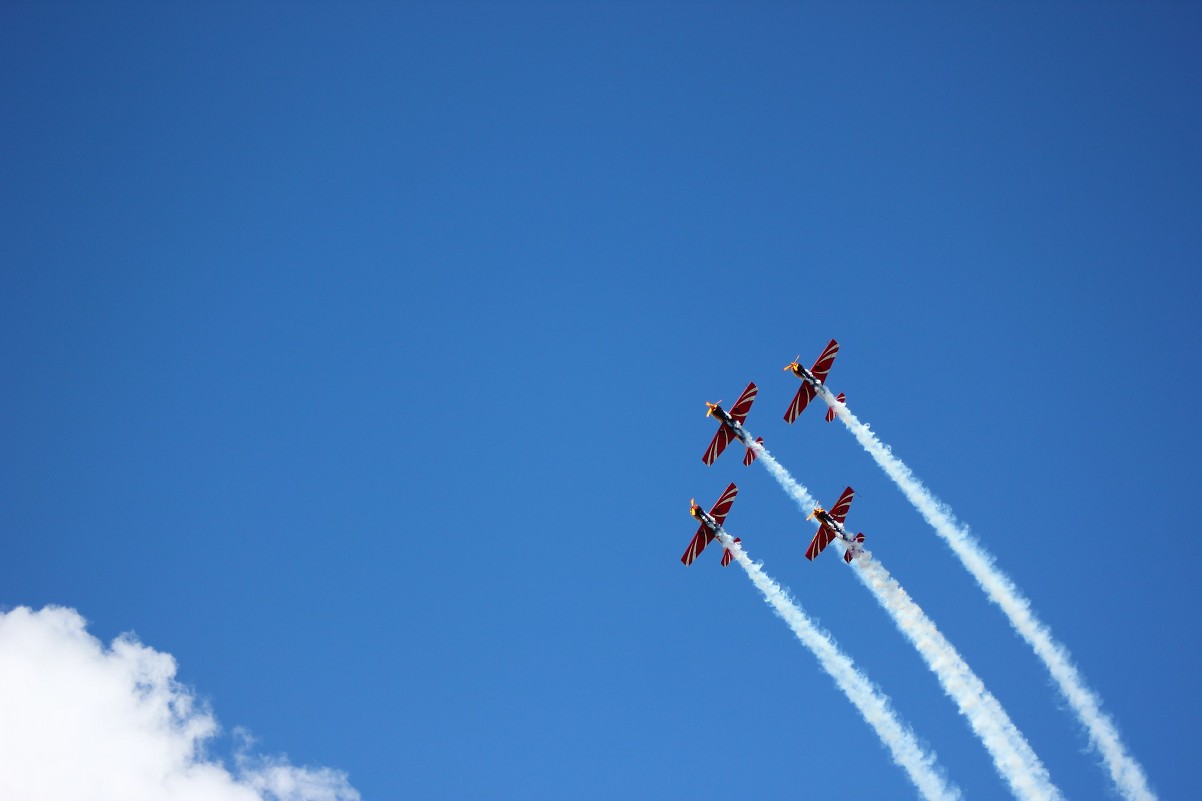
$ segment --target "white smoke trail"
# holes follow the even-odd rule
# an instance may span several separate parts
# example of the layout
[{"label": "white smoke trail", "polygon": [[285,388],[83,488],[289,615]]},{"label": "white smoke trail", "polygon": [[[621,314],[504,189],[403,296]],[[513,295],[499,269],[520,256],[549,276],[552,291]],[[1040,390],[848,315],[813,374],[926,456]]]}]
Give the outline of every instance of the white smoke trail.
[{"label": "white smoke trail", "polygon": [[912,643],[938,677],[946,692],[955,702],[977,735],[987,746],[998,770],[1017,797],[1025,799],[1057,799],[1061,797],[1042,763],[996,699],[922,610],[880,563],[866,549],[853,563],[857,575],[895,619],[899,628]]},{"label": "white smoke trail", "polygon": [[[856,574],[893,618],[900,631],[909,639],[989,752],[997,770],[1016,797],[1025,801],[1055,801],[1061,798],[1045,767],[1000,704],[923,611],[879,562],[873,559],[870,552],[865,551],[854,562]],[[813,508],[812,497],[807,490],[757,443],[755,450],[781,486],[807,511]]]},{"label": "white smoke trail", "polygon": [[1032,611],[1031,604],[1010,578],[995,565],[994,558],[955,517],[949,507],[935,497],[871,430],[823,387],[819,392],[861,445],[890,477],[934,530],[949,546],[994,604],[1002,609],[1016,632],[1030,645],[1054,679],[1060,692],[1086,729],[1091,746],[1100,753],[1112,780],[1123,797],[1130,801],[1153,801],[1157,798],[1149,786],[1141,765],[1127,751],[1112,720],[1102,709],[1099,698],[1087,685],[1064,646],[1055,640],[1050,630]]},{"label": "white smoke trail", "polygon": [[761,443],[755,441],[755,437],[748,433],[747,438],[750,447],[759,459],[778,482],[803,510],[809,512],[817,505],[817,501],[812,497],[806,488],[794,479],[791,475],[771,454]]},{"label": "white smoke trail", "polygon": [[924,798],[930,801],[960,801],[960,789],[948,783],[937,766],[935,756],[924,749],[913,732],[900,721],[889,700],[855,665],[851,658],[841,651],[827,632],[818,627],[790,597],[782,587],[764,573],[760,565],[752,562],[740,545],[735,543],[725,531],[719,530],[718,536],[723,545],[729,549],[778,616],[786,622],[800,641],[813,652],[822,666],[874,730],[890,752],[895,763],[903,769]]}]

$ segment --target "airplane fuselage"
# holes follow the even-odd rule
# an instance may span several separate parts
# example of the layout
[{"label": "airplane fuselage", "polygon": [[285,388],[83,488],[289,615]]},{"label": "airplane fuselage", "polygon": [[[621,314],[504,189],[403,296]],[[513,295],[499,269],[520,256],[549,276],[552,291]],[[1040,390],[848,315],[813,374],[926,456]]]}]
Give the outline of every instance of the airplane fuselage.
[{"label": "airplane fuselage", "polygon": [[717,522],[706,512],[698,507],[694,507],[691,511],[692,515],[712,533],[717,534],[718,526]]},{"label": "airplane fuselage", "polygon": [[718,419],[720,423],[730,429],[738,439],[746,445],[748,445],[748,439],[745,431],[741,425],[737,422],[723,409],[719,406],[714,406],[711,410],[711,414]]},{"label": "airplane fuselage", "polygon": [[836,533],[845,539],[845,532],[842,525],[837,522],[826,510],[816,509],[814,515],[820,522],[828,526]]},{"label": "airplane fuselage", "polygon": [[815,512],[815,516],[849,546],[849,548],[853,553],[857,554],[862,550],[862,546],[857,540],[855,536],[849,534],[843,525],[838,522],[825,511],[825,510]]},{"label": "airplane fuselage", "polygon": [[799,365],[795,365],[791,368],[795,376],[811,385],[816,389],[822,386],[822,382],[817,379],[808,369]]},{"label": "airplane fuselage", "polygon": [[733,429],[737,424],[721,406],[715,405],[711,409],[710,414],[718,419],[723,424]]}]

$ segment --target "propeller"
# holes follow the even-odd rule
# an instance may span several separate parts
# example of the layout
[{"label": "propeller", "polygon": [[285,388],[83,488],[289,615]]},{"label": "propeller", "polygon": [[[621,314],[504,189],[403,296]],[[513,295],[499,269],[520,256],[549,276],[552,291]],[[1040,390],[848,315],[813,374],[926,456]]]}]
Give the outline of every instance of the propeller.
[{"label": "propeller", "polygon": [[799,353],[792,362],[784,367],[782,371],[787,371],[795,369],[800,367],[799,359],[801,358]]},{"label": "propeller", "polygon": [[813,519],[818,513],[826,511],[820,506],[816,506],[814,510],[806,519],[807,521]]},{"label": "propeller", "polygon": [[719,407],[722,402],[721,399],[719,402],[715,403],[706,402],[707,408],[708,406],[706,416],[708,417],[713,414],[715,409]]}]

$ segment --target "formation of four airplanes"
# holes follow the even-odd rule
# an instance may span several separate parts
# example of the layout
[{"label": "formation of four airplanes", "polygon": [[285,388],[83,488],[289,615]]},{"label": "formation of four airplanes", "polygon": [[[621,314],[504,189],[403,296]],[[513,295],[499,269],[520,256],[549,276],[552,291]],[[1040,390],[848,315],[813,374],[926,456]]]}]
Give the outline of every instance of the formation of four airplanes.
[{"label": "formation of four airplanes", "polygon": [[[754,445],[743,426],[759,389],[752,381],[728,412],[718,404],[707,402],[707,416],[715,416],[721,424],[701,460],[711,466],[732,440],[739,439],[747,448],[743,463],[748,466],[756,459],[755,445],[762,444],[762,438],[757,438]],[[847,544],[843,559],[849,563],[862,552],[863,533],[851,534],[846,531],[844,523],[854,496],[853,488],[847,487],[829,512],[818,505],[808,519],[816,517],[821,525],[806,551],[806,558],[812,560],[837,537]],[[832,339],[811,368],[807,370],[796,359],[784,368],[799,378],[802,383],[783,417],[786,422],[793,423],[814,397],[820,393],[839,348],[837,341]],[[735,484],[731,483],[708,513],[692,501],[690,512],[701,524],[681,559],[682,563],[689,566],[716,536],[730,510],[738,490]],[[728,565],[732,559],[731,551],[723,547],[722,566]],[[832,422],[836,415],[835,406],[830,406],[826,413],[826,422]],[[836,399],[840,404],[845,402],[846,396],[841,392]]]}]

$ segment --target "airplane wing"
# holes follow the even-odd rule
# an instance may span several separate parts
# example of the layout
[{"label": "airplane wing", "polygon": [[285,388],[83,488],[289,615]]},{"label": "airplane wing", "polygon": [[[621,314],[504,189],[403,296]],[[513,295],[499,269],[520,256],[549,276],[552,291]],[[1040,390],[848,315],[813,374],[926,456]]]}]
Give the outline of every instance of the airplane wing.
[{"label": "airplane wing", "polygon": [[750,382],[742,394],[731,409],[729,413],[732,418],[741,425],[745,422],[758,391],[754,382]]},{"label": "airplane wing", "polygon": [[806,381],[802,381],[801,385],[797,392],[784,416],[784,420],[789,423],[793,423],[808,404],[815,396],[815,389]]},{"label": "airplane wing", "polygon": [[830,543],[836,537],[835,532],[826,525],[822,524],[809,545],[805,555],[808,560],[814,560]]},{"label": "airplane wing", "polygon": [[851,487],[847,487],[839,498],[836,503],[829,511],[830,516],[841,524],[844,523],[854,497],[854,491]]},{"label": "airplane wing", "polygon": [[707,465],[712,465],[716,459],[724,450],[734,437],[733,432],[725,425],[720,423],[719,427],[701,460]]},{"label": "airplane wing", "polygon": [[833,365],[839,346],[836,340],[832,339],[828,344],[826,348],[814,364],[810,371],[819,381],[825,383],[828,374]]},{"label": "airplane wing", "polygon": [[711,509],[709,513],[719,526],[723,525],[724,521],[730,510],[734,500],[738,492],[737,486],[732,482],[726,489]]},{"label": "airplane wing", "polygon": [[682,563],[689,566],[696,558],[713,539],[715,535],[709,531],[705,525],[701,525],[681,558]]}]

